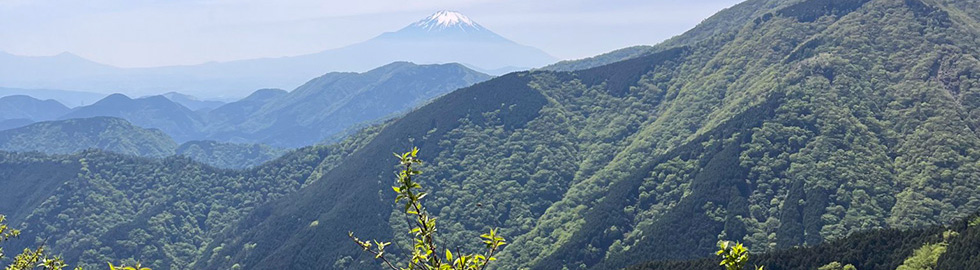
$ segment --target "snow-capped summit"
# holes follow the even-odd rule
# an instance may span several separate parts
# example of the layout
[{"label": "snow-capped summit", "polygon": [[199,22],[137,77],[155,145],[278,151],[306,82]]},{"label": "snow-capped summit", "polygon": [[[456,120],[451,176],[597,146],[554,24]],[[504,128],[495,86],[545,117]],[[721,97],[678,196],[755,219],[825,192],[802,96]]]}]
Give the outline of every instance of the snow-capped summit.
[{"label": "snow-capped summit", "polygon": [[468,17],[456,11],[442,10],[409,25],[395,32],[389,32],[381,35],[379,38],[384,39],[389,39],[425,41],[454,42],[510,42],[509,40],[496,34]]},{"label": "snow-capped summit", "polygon": [[436,12],[432,15],[413,24],[414,27],[418,27],[429,31],[436,30],[440,30],[450,28],[457,28],[464,31],[471,30],[484,30],[484,28],[466,16],[458,12],[452,11],[444,10]]},{"label": "snow-capped summit", "polygon": [[517,43],[497,34],[468,17],[458,12],[444,10],[436,12],[397,31],[384,33],[373,39],[341,49],[345,55],[370,55],[371,58],[364,57],[358,61],[363,62],[367,59],[379,59],[405,61],[427,64],[456,62],[465,64],[480,70],[494,73],[538,67],[557,61],[555,58],[538,49]]}]

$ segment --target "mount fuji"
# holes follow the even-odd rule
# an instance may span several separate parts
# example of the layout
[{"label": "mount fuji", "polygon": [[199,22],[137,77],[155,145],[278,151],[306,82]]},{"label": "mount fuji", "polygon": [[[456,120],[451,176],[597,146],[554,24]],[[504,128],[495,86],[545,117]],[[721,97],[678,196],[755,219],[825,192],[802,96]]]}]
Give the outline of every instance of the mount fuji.
[{"label": "mount fuji", "polygon": [[385,33],[371,40],[342,49],[354,52],[363,50],[370,51],[380,59],[394,59],[425,63],[433,63],[456,62],[468,65],[482,71],[504,69],[517,70],[543,66],[558,60],[538,49],[511,41],[491,31],[462,14],[451,11],[441,11],[395,32]]},{"label": "mount fuji", "polygon": [[[179,92],[205,98],[221,98],[228,99],[242,97],[256,89],[269,88],[294,89],[310,79],[329,72],[363,72],[392,62],[405,61],[421,64],[459,63],[480,71],[495,74],[538,67],[556,62],[557,59],[538,49],[516,43],[492,32],[464,15],[454,11],[440,11],[396,31],[384,33],[364,42],[311,54],[286,57],[243,60],[195,65],[146,68],[116,68],[65,55],[46,57],[23,57],[0,54],[0,69],[13,72],[0,76],[0,87],[64,89],[105,93],[117,92],[138,96],[172,92]],[[59,62],[71,60],[67,65]]]}]

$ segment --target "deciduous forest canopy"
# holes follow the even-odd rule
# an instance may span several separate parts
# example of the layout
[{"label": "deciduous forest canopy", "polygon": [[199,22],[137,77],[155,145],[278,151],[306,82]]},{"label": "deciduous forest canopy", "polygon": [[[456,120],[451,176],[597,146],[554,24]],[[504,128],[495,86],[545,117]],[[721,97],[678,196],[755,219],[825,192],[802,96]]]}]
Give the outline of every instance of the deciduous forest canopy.
[{"label": "deciduous forest canopy", "polygon": [[479,251],[479,235],[495,227],[508,240],[491,269],[720,269],[715,253],[719,239],[741,242],[753,253],[749,263],[776,269],[971,269],[980,268],[977,212],[980,201],[980,0],[749,0],[707,19],[697,28],[657,46],[636,48],[541,69],[507,74],[448,93],[397,118],[371,126],[333,145],[303,147],[271,162],[243,170],[219,169],[184,158],[140,158],[95,150],[60,155],[0,153],[0,188],[19,196],[0,196],[0,211],[24,232],[14,248],[30,246],[47,237],[66,261],[97,267],[106,261],[137,260],[155,269],[377,269],[380,263],[348,240],[350,230],[363,239],[390,239],[395,245],[385,248],[394,256],[407,256],[412,248],[403,209],[391,201],[391,154],[417,145],[427,193],[426,209],[439,220],[441,242]]}]

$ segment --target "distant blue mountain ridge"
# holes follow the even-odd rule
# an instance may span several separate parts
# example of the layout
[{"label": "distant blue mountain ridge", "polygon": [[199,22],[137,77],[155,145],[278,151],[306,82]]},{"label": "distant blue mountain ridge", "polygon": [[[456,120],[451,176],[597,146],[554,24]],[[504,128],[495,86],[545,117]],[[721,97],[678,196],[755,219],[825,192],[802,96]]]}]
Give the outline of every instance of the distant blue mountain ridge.
[{"label": "distant blue mountain ridge", "polygon": [[254,89],[269,88],[294,89],[309,79],[330,72],[363,72],[391,62],[406,61],[421,64],[460,63],[481,71],[499,73],[539,67],[556,62],[557,59],[538,49],[516,43],[493,32],[458,12],[441,11],[394,32],[384,33],[370,40],[340,48],[304,55],[208,63],[195,65],[142,68],[119,68],[94,62],[70,53],[44,57],[19,56],[0,52],[0,86],[18,88],[66,89],[100,93],[124,93],[131,96],[144,96],[170,92],[188,93],[206,99],[233,99],[245,96]]},{"label": "distant blue mountain ridge", "polygon": [[313,79],[290,92],[278,89],[261,89],[242,99],[229,103],[201,99],[176,92],[134,98],[118,93],[109,95],[89,105],[70,108],[52,99],[43,100],[25,95],[0,96],[0,130],[12,129],[43,121],[109,117],[124,119],[137,127],[159,129],[179,143],[197,140],[214,140],[219,142],[268,144],[277,147],[290,148],[310,145],[351,132],[357,127],[403,113],[451,91],[490,79],[490,75],[478,72],[459,64],[419,65],[407,62],[396,62],[363,73],[341,72],[328,73]]}]

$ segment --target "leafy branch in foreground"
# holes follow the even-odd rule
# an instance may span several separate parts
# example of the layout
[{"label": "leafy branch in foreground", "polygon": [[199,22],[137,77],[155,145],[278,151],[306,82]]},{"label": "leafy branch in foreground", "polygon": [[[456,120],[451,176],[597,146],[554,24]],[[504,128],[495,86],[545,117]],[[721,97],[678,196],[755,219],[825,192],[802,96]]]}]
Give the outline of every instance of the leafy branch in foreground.
[{"label": "leafy branch in foreground", "polygon": [[[749,251],[740,243],[733,244],[729,241],[722,241],[718,243],[719,249],[720,250],[715,253],[723,259],[719,264],[727,270],[743,270],[749,259]],[[764,270],[764,266],[756,266],[754,270]]]},{"label": "leafy branch in foreground", "polygon": [[[40,246],[32,251],[30,248],[25,248],[23,252],[15,256],[13,262],[6,266],[5,270],[30,270],[34,269],[55,270],[60,270],[69,267],[62,259],[56,256],[49,256],[46,251],[43,241]],[[6,223],[6,217],[0,214],[0,243],[20,235],[20,231],[9,227]],[[4,257],[2,248],[0,248],[0,260]],[[82,270],[79,266],[76,270]]]},{"label": "leafy branch in foreground", "polygon": [[421,190],[421,185],[413,179],[413,176],[420,175],[421,171],[416,170],[411,166],[423,163],[417,156],[419,149],[414,147],[411,151],[400,154],[394,154],[399,160],[399,166],[404,167],[397,175],[396,186],[391,187],[397,194],[396,203],[404,201],[403,211],[413,220],[410,232],[415,238],[410,260],[398,266],[390,260],[384,249],[392,243],[376,241],[365,241],[355,237],[353,232],[348,233],[350,238],[365,251],[372,254],[387,267],[393,270],[484,270],[490,262],[495,260],[494,256],[506,242],[504,238],[497,234],[497,229],[492,229],[486,234],[481,235],[482,241],[486,249],[483,254],[473,254],[465,255],[457,249],[455,254],[446,248],[444,257],[437,254],[439,249],[436,243],[436,218],[430,216],[423,205],[422,200],[427,194]]},{"label": "leafy branch in foreground", "polygon": [[[8,270],[32,270],[36,269],[47,270],[58,270],[67,269],[68,266],[61,257],[48,255],[45,244],[48,241],[44,241],[35,249],[25,248],[23,252],[15,256],[13,261],[3,269]],[[21,231],[9,227],[6,223],[6,217],[0,214],[0,243],[19,236]],[[138,263],[136,267],[116,267],[109,262],[109,270],[152,270],[149,268],[141,267]],[[3,250],[0,246],[0,259],[4,258]],[[76,267],[75,270],[82,270],[82,267]]]}]

